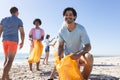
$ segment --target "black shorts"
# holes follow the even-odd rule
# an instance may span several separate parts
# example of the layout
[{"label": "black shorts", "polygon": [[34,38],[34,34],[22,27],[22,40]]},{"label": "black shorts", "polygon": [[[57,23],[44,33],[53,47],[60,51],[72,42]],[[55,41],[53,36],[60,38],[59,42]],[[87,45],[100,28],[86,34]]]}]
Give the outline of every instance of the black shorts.
[{"label": "black shorts", "polygon": [[49,46],[46,46],[45,51],[45,52],[49,52]]}]

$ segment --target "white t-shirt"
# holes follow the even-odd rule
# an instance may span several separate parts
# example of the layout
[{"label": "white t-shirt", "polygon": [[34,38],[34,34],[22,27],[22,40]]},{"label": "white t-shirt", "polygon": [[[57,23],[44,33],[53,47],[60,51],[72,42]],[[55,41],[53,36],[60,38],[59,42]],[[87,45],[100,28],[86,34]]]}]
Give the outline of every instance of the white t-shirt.
[{"label": "white t-shirt", "polygon": [[50,46],[50,40],[49,39],[45,39],[45,44],[46,46]]},{"label": "white t-shirt", "polygon": [[40,38],[40,30],[39,29],[35,29],[35,35],[37,40],[41,39]]}]

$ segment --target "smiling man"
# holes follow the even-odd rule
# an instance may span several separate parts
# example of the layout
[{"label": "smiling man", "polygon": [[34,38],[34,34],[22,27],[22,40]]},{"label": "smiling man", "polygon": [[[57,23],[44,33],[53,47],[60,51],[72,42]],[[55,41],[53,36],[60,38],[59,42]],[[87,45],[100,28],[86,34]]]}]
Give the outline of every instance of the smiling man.
[{"label": "smiling man", "polygon": [[[85,29],[83,26],[75,22],[75,21],[77,17],[77,13],[74,8],[69,7],[67,8],[63,11],[64,21],[65,19],[65,25],[63,25],[59,32],[59,43],[58,54],[60,59],[62,58],[61,54],[62,54],[64,50],[65,55],[69,55],[71,52],[75,54],[72,57],[72,58],[77,60],[79,66],[81,61],[82,62],[84,63],[84,68],[82,74],[84,78],[85,79],[87,80],[92,69],[93,59],[92,55],[88,52],[91,50],[91,46],[89,38]],[[65,50],[64,48],[65,46]]]},{"label": "smiling man", "polygon": [[[93,56],[88,52],[91,50],[91,46],[89,38],[85,29],[83,26],[75,22],[75,21],[77,17],[77,13],[74,8],[69,7],[67,8],[63,11],[63,15],[65,23],[66,24],[62,25],[61,29],[59,30],[58,37],[59,44],[58,51],[59,58],[60,60],[63,56],[63,52],[65,55],[69,55],[71,53],[75,53],[70,57],[73,59],[77,61],[79,69],[81,64],[84,66],[82,73],[83,76],[85,80],[88,80],[88,78],[91,72],[93,65]],[[50,78],[54,78],[55,70],[56,70],[54,66],[54,69],[50,77]]]}]

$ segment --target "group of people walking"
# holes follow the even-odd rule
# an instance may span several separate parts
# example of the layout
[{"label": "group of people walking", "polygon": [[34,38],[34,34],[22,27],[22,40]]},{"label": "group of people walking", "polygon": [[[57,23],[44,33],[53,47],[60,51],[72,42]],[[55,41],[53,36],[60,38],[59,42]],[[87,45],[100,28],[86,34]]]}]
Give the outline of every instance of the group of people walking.
[{"label": "group of people walking", "polygon": [[[57,53],[60,61],[64,56],[70,55],[68,54],[73,53],[74,53],[71,57],[71,59],[76,60],[77,65],[78,63],[78,68],[80,68],[82,62],[83,65],[84,63],[84,68],[82,72],[82,75],[85,80],[87,80],[89,76],[92,69],[93,60],[93,56],[88,52],[91,50],[91,46],[89,38],[85,29],[83,26],[75,22],[75,21],[77,17],[77,13],[74,8],[70,7],[68,7],[63,11],[63,15],[65,23],[66,24],[63,24],[59,31],[57,35],[58,37],[57,41],[58,43]],[[8,17],[6,17],[0,21],[0,38],[2,34],[3,41],[2,39],[4,51],[5,57],[4,66],[3,71],[2,80],[9,80],[9,72],[11,68],[14,58],[15,57],[18,45],[20,49],[22,48],[24,44],[25,34],[22,20],[19,18],[18,17],[19,14],[18,9],[17,7],[12,7],[10,10],[10,12],[12,16]],[[47,64],[48,65],[49,50],[50,46],[54,46],[54,44],[49,44],[55,39],[50,40],[50,35],[46,35],[45,40],[44,39],[45,34],[44,30],[40,27],[42,23],[42,21],[38,18],[33,21],[33,24],[36,26],[30,30],[29,37],[30,42],[31,40],[30,49],[30,56],[28,57],[28,61],[31,72],[32,70],[32,63],[36,63],[36,70],[40,70],[39,68],[40,60],[43,50],[43,46],[42,41],[44,40],[46,46],[45,47],[45,57],[43,61],[43,64]],[[56,70],[56,66],[55,66],[50,76],[50,80],[54,79]],[[20,36],[21,40],[20,45],[19,42],[18,32],[20,32]],[[87,61],[87,65],[86,63]]]}]

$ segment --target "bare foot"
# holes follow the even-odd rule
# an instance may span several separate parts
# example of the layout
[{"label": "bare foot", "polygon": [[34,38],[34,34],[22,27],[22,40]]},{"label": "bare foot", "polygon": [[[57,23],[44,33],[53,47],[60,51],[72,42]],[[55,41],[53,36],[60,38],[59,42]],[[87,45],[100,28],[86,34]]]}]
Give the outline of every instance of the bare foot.
[{"label": "bare foot", "polygon": [[44,61],[43,64],[45,64]]},{"label": "bare foot", "polygon": [[0,79],[1,80],[6,80],[6,75],[4,73],[2,76],[2,79]]},{"label": "bare foot", "polygon": [[40,71],[40,69],[35,69],[38,71]]},{"label": "bare foot", "polygon": [[47,80],[53,80],[53,78],[49,79]]},{"label": "bare foot", "polygon": [[32,71],[32,69],[29,70]]},{"label": "bare foot", "polygon": [[6,80],[11,80],[13,79],[10,79],[9,75],[7,75],[6,78]]},{"label": "bare foot", "polygon": [[46,65],[49,65],[47,62]]}]

